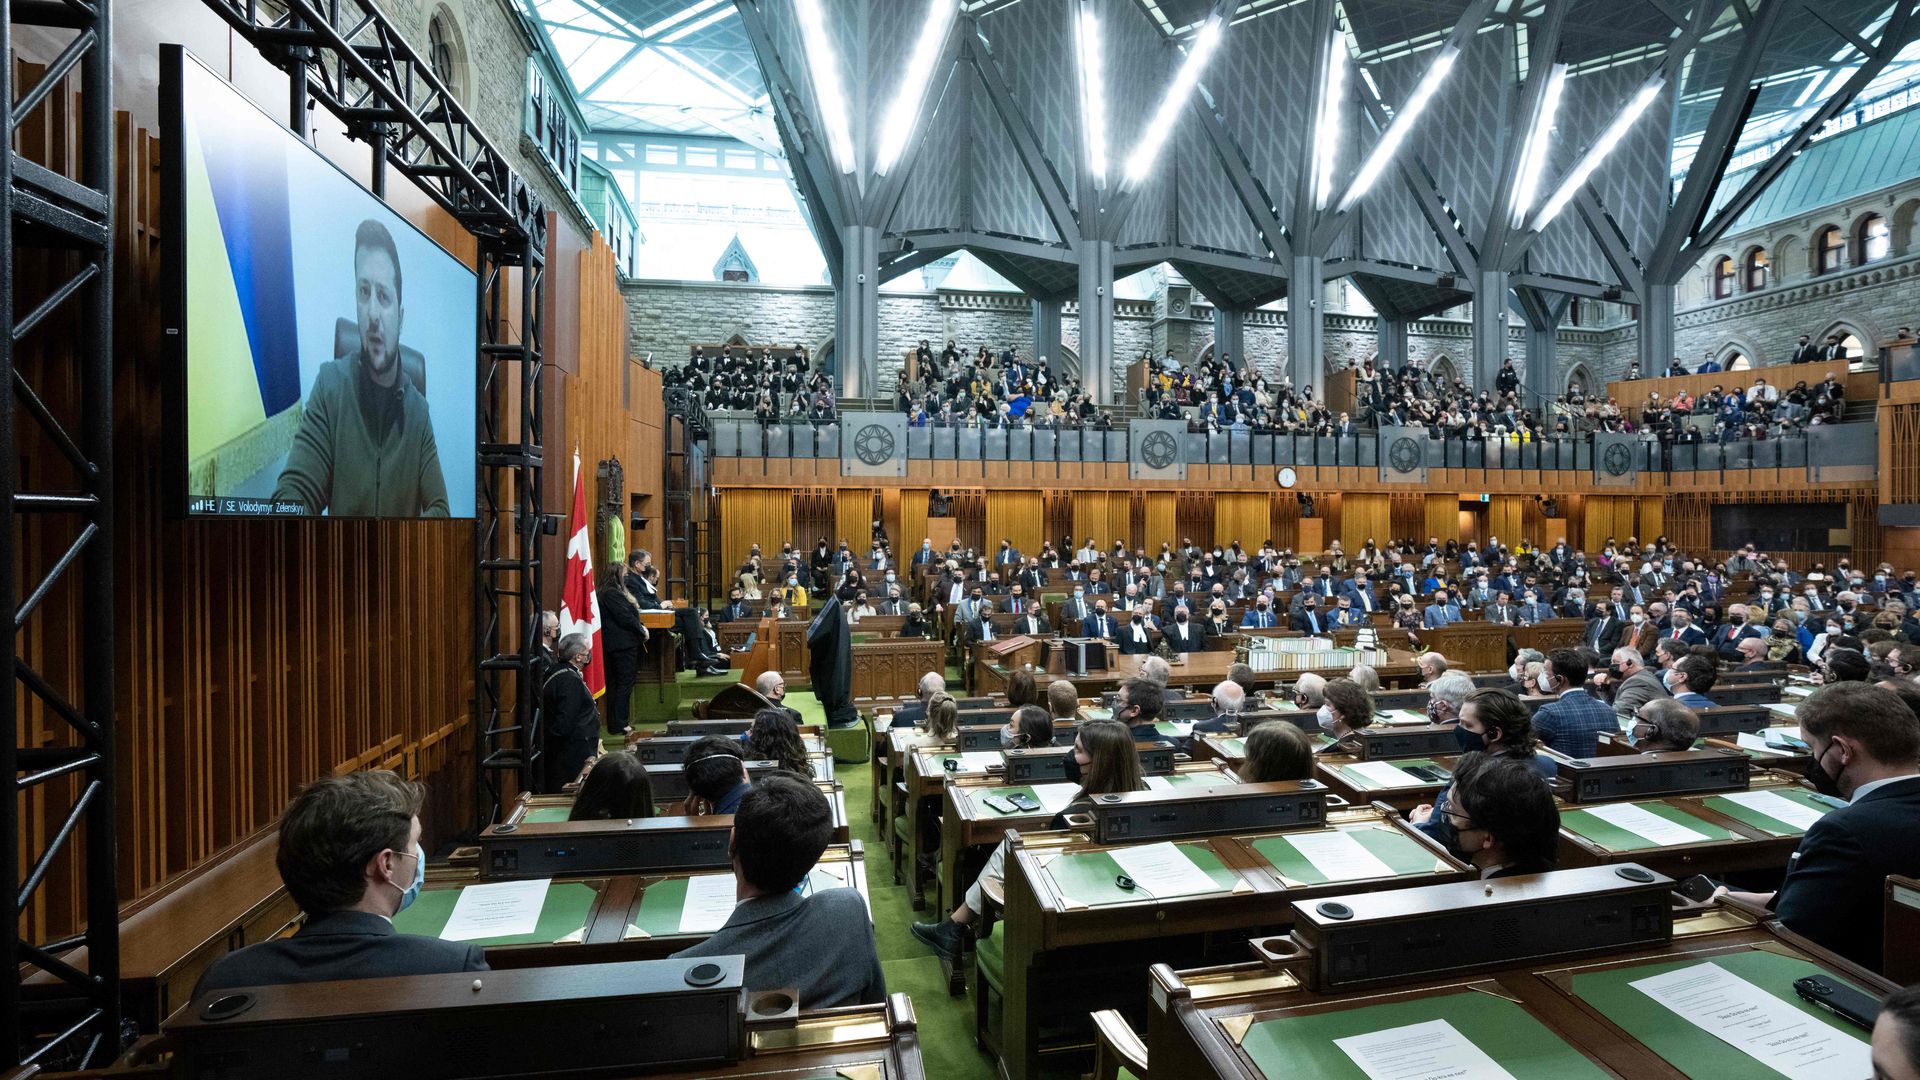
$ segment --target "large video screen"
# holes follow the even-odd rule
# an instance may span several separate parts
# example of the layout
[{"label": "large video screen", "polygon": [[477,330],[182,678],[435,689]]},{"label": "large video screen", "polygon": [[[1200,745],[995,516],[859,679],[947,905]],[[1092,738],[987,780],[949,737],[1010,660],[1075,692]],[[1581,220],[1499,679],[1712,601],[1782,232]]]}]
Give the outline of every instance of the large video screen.
[{"label": "large video screen", "polygon": [[180,48],[168,48],[163,92],[176,237],[170,238],[180,283],[178,324],[184,362],[175,414],[184,426],[185,512],[190,515],[383,518],[470,518],[475,514],[477,325],[475,273]]}]

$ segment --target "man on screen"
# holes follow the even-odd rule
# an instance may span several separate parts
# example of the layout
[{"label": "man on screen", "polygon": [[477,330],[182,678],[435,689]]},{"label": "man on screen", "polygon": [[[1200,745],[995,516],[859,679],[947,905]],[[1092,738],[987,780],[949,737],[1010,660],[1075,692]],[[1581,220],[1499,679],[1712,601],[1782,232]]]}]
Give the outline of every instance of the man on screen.
[{"label": "man on screen", "polygon": [[323,363],[306,398],[302,419],[274,494],[275,501],[302,504],[308,513],[369,517],[447,517],[449,505],[426,400],[403,370],[399,339],[404,317],[401,267],[392,234],[377,221],[364,220],[355,233],[354,270],[359,347],[356,353]]}]

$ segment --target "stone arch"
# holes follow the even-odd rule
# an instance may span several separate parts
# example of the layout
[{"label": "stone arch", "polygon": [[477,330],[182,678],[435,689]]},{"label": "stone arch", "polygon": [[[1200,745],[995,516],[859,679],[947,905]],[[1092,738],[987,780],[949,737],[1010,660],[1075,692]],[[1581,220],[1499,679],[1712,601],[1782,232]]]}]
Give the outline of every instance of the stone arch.
[{"label": "stone arch", "polygon": [[1798,235],[1790,233],[1773,240],[1771,247],[1773,271],[1773,284],[1777,286],[1802,277],[1805,264],[1804,243]]},{"label": "stone arch", "polygon": [[1580,394],[1588,400],[1592,400],[1599,385],[1585,363],[1581,362],[1573,365],[1568,371],[1561,392],[1571,395],[1577,387]]},{"label": "stone arch", "polygon": [[471,66],[463,29],[455,12],[444,2],[434,6],[427,25],[427,61],[430,68],[456,100],[464,101],[469,97]]},{"label": "stone arch", "polygon": [[1767,362],[1763,348],[1758,345],[1750,338],[1742,334],[1733,334],[1714,352],[1715,360],[1724,371],[1745,370],[1752,367],[1764,366]]},{"label": "stone arch", "polygon": [[1847,312],[1830,320],[1813,340],[1817,344],[1823,344],[1828,334],[1840,334],[1844,340],[1852,337],[1853,341],[1846,342],[1855,355],[1852,364],[1867,367],[1877,366],[1878,358],[1877,353],[1878,343],[1884,339],[1880,330],[1874,322],[1854,312]]},{"label": "stone arch", "polygon": [[[1755,243],[1744,248],[1736,264],[1737,284],[1736,292],[1741,294],[1759,291],[1771,286],[1774,282],[1773,259],[1772,254],[1763,244]],[[1758,269],[1760,280],[1757,285],[1753,280]],[[1763,264],[1764,268],[1755,265],[1757,260]]]},{"label": "stone arch", "polygon": [[1896,257],[1904,256],[1915,252],[1915,226],[1920,217],[1920,198],[1910,198],[1898,204],[1890,218],[1892,233],[1892,255]]},{"label": "stone arch", "polygon": [[1886,224],[1888,229],[1888,251],[1886,255],[1870,261],[1875,262],[1883,261],[1894,254],[1891,220],[1882,207],[1876,205],[1864,210],[1853,218],[1847,229],[1848,256],[1845,265],[1851,268],[1869,265],[1866,228],[1870,221],[1878,219]]},{"label": "stone arch", "polygon": [[1436,355],[1428,365],[1428,370],[1433,379],[1447,383],[1461,381],[1462,377],[1459,367],[1445,352]]},{"label": "stone arch", "polygon": [[[1836,222],[1825,222],[1811,232],[1806,254],[1805,264],[1808,276],[1818,276],[1824,273],[1844,271],[1851,263],[1850,231],[1848,227]],[[1820,259],[1825,241],[1831,231],[1838,231],[1843,243],[1840,257],[1836,265],[1830,268],[1823,268]]]}]

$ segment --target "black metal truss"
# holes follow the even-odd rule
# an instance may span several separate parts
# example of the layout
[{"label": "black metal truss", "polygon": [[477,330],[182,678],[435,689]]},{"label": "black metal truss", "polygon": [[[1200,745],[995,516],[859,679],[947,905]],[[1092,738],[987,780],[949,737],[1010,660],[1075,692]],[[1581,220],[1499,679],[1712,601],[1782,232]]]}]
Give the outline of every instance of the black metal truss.
[{"label": "black metal truss", "polygon": [[[71,93],[77,76],[80,105],[73,131],[79,176],[67,177],[24,159],[11,146],[0,153],[4,265],[0,265],[0,359],[12,391],[0,398],[0,516],[0,606],[13,613],[13,647],[6,650],[0,767],[13,786],[0,808],[0,913],[8,924],[0,996],[0,1069],[19,1064],[86,1067],[112,1060],[122,1047],[116,876],[114,598],[112,578],[112,239],[114,172],[110,0],[18,0],[8,6],[8,28],[46,26],[73,36],[32,87],[15,86],[17,70],[7,49],[0,129],[12,132],[48,101]],[[41,604],[59,585],[78,577],[77,684],[59,687],[21,655],[21,634],[31,629]],[[83,846],[84,929],[57,940],[31,940],[20,935],[34,920],[22,918],[56,864]],[[24,850],[23,808],[42,790],[65,811],[38,851]],[[18,275],[27,265],[52,269],[52,289],[21,312]],[[36,971],[64,986],[31,1011],[23,1007],[22,983]],[[42,530],[71,538],[55,555],[44,560],[24,547],[23,537]],[[79,387],[77,409],[32,384],[33,376],[57,376]],[[69,735],[51,745],[24,745],[35,714]],[[58,455],[30,476],[23,469],[26,443],[50,445]],[[36,357],[31,372],[17,365],[29,341]],[[84,971],[72,957],[85,949]]]}]

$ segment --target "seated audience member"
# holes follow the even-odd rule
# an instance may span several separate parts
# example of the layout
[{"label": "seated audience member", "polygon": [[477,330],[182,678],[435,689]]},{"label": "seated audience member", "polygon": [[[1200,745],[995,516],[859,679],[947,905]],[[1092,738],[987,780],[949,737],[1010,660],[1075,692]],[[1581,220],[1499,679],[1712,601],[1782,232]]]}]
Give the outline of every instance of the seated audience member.
[{"label": "seated audience member", "polygon": [[1676,698],[1659,698],[1646,703],[1638,709],[1628,733],[1629,741],[1640,753],[1690,750],[1697,738],[1699,730],[1699,717],[1691,708]]},{"label": "seated audience member", "polygon": [[1077,689],[1069,680],[1057,679],[1048,684],[1046,700],[1047,711],[1054,720],[1074,720],[1078,714],[1079,702]]},{"label": "seated audience member", "polygon": [[1818,679],[1823,685],[1850,682],[1866,682],[1869,676],[1870,664],[1863,653],[1856,649],[1846,648],[1832,648],[1827,650],[1817,666],[1821,669]]},{"label": "seated audience member", "polygon": [[1483,754],[1468,754],[1455,766],[1452,798],[1443,813],[1455,837],[1455,853],[1477,868],[1482,879],[1546,873],[1558,867],[1559,814],[1551,789],[1526,762]]},{"label": "seated audience member", "polygon": [[1350,670],[1347,677],[1360,686],[1370,694],[1378,694],[1382,688],[1377,671],[1371,666],[1364,664],[1356,664]]},{"label": "seated audience member", "polygon": [[1044,708],[1037,705],[1025,705],[1015,710],[1007,724],[1003,726],[1001,733],[1001,745],[1007,749],[1023,749],[1051,747],[1054,734],[1053,719]]},{"label": "seated audience member", "polygon": [[783,709],[760,709],[754,716],[744,740],[746,757],[750,760],[775,762],[780,768],[797,774],[806,779],[813,779],[812,767],[797,727]]},{"label": "seated audience member", "polygon": [[1214,711],[1214,715],[1208,719],[1195,723],[1193,730],[1194,735],[1230,733],[1239,728],[1239,715],[1244,706],[1246,698],[1245,691],[1238,683],[1228,680],[1216,684],[1211,695]]},{"label": "seated audience member", "polygon": [[1143,677],[1135,677],[1122,683],[1117,693],[1111,713],[1111,718],[1127,725],[1136,741],[1150,741],[1162,738],[1154,725],[1163,716],[1165,695],[1161,685]]},{"label": "seated audience member", "polygon": [[898,636],[904,638],[923,638],[931,636],[931,630],[919,603],[909,603]]},{"label": "seated audience member", "polygon": [[1920,874],[1920,831],[1912,826],[1920,817],[1920,715],[1897,693],[1868,683],[1847,683],[1819,688],[1800,705],[1795,715],[1813,758],[1807,774],[1818,791],[1850,804],[1831,811],[1807,830],[1777,891],[1771,894],[1733,893],[1736,898],[1770,907],[1789,929],[1861,965],[1876,970],[1882,961],[1884,890],[1887,876]]},{"label": "seated audience member", "polygon": [[1430,722],[1434,724],[1448,724],[1457,720],[1464,701],[1475,689],[1471,677],[1461,672],[1449,672],[1436,679],[1427,688],[1430,694],[1426,712]]},{"label": "seated audience member", "polygon": [[[1096,795],[1145,790],[1144,775],[1134,740],[1126,725],[1116,720],[1094,720],[1082,725],[1067,761],[1068,779],[1080,785],[1072,801],[1049,822],[1049,830],[1064,828],[1067,814],[1085,812]],[[961,954],[970,926],[984,905],[984,889],[987,883],[1003,881],[1007,844],[1003,840],[994,850],[963,901],[944,920],[912,924],[912,935],[943,958],[953,960]]]},{"label": "seated audience member", "polygon": [[[1534,733],[1531,714],[1519,697],[1501,688],[1480,688],[1469,693],[1462,705],[1454,737],[1463,754],[1479,752],[1526,762],[1542,779],[1550,780],[1558,775],[1555,759],[1539,754],[1540,744]],[[1443,812],[1453,787],[1451,781],[1436,793],[1434,804],[1415,807],[1409,814],[1409,822],[1437,839],[1445,840],[1449,834]]]},{"label": "seated audience member", "polygon": [[569,821],[613,819],[617,820],[651,818],[655,813],[652,786],[644,765],[631,751],[617,751],[605,755],[593,764],[582,783],[569,814]]},{"label": "seated audience member", "polygon": [[1140,664],[1139,677],[1155,684],[1161,688],[1164,701],[1174,701],[1183,700],[1186,696],[1186,691],[1169,685],[1172,677],[1171,666],[1165,658],[1156,655],[1146,657]]},{"label": "seated audience member", "polygon": [[1510,682],[1505,688],[1519,697],[1534,693],[1537,688],[1530,682],[1527,673],[1528,665],[1545,662],[1545,654],[1534,648],[1523,648],[1518,651],[1507,672]]},{"label": "seated audience member", "polygon": [[1557,696],[1557,700],[1541,706],[1533,718],[1534,731],[1548,748],[1569,757],[1591,757],[1597,752],[1599,733],[1619,730],[1619,725],[1612,710],[1588,694],[1584,687],[1588,670],[1587,663],[1579,649],[1554,649],[1537,680],[1536,687],[1541,693]]},{"label": "seated audience member", "polygon": [[1920,1080],[1920,986],[1913,986],[1895,992],[1883,1001],[1871,1034],[1871,1060],[1874,1080]]},{"label": "seated audience member", "polygon": [[1033,673],[1023,668],[1017,668],[1008,676],[1006,694],[1008,705],[1016,708],[1025,705],[1038,703],[1038,691]]},{"label": "seated audience member", "polygon": [[1313,749],[1304,732],[1294,724],[1281,721],[1258,724],[1245,738],[1246,760],[1235,772],[1243,783],[1259,783],[1311,779],[1314,770]]},{"label": "seated audience member", "polygon": [[1228,678],[1238,684],[1242,689],[1247,700],[1257,700],[1258,696],[1257,681],[1255,673],[1249,665],[1242,663],[1231,664],[1228,670]]},{"label": "seated audience member", "polygon": [[800,1008],[809,1010],[882,1002],[887,994],[866,904],[859,891],[849,888],[825,888],[804,896],[796,892],[830,842],[834,826],[828,800],[812,783],[784,773],[764,777],[739,799],[729,842],[738,904],[722,928],[705,942],[677,953],[675,957],[745,955],[745,982],[748,990],[798,989]]},{"label": "seated audience member", "polygon": [[561,637],[555,653],[557,664],[541,689],[545,769],[545,778],[541,790],[547,793],[557,792],[576,779],[589,760],[601,749],[599,712],[582,673],[592,659],[591,638],[581,632]]},{"label": "seated audience member", "polygon": [[1717,665],[1705,656],[1695,654],[1680,657],[1665,674],[1664,684],[1676,701],[1690,709],[1696,710],[1717,707],[1715,703],[1703,693],[1709,691],[1717,680]]},{"label": "seated audience member", "polygon": [[1317,709],[1324,703],[1327,680],[1317,673],[1304,671],[1296,681],[1291,691],[1294,709]]},{"label": "seated audience member", "polygon": [[917,694],[914,700],[902,703],[895,711],[893,722],[899,724],[922,725],[925,720],[927,705],[934,695],[944,693],[947,688],[943,675],[936,672],[929,672],[921,677],[917,684]]},{"label": "seated audience member", "polygon": [[1341,753],[1340,741],[1353,732],[1370,726],[1374,718],[1373,698],[1352,681],[1345,678],[1337,678],[1326,684],[1323,703],[1319,708],[1318,723],[1322,731],[1332,737],[1333,741],[1321,750],[1326,753]]},{"label": "seated audience member", "polygon": [[1449,664],[1445,656],[1437,652],[1429,651],[1416,657],[1416,664],[1419,674],[1421,687],[1426,687],[1448,671]]},{"label": "seated audience member", "polygon": [[1615,648],[1611,658],[1612,664],[1608,673],[1610,682],[1614,687],[1612,705],[1616,717],[1623,726],[1628,726],[1641,706],[1653,700],[1671,697],[1659,674],[1645,666],[1645,659],[1639,651],[1629,646]]},{"label": "seated audience member", "polygon": [[294,935],[248,946],[217,959],[200,979],[194,994],[226,988],[484,970],[488,967],[479,945],[398,933],[390,920],[414,901],[424,882],[424,853],[419,842],[423,787],[387,771],[366,771],[319,778],[303,789],[288,806],[278,825],[277,868],[289,894],[307,918]]},{"label": "seated audience member", "polygon": [[737,739],[714,735],[700,737],[689,747],[682,768],[689,792],[685,807],[687,815],[727,815],[735,813],[739,803],[751,786],[745,764],[743,746]]},{"label": "seated audience member", "polygon": [[949,695],[943,692],[936,692],[927,704],[923,726],[931,740],[941,742],[953,741],[957,736],[958,718],[958,703]]},{"label": "seated audience member", "polygon": [[1752,636],[1742,638],[1736,643],[1735,650],[1738,655],[1738,665],[1736,670],[1743,671],[1763,670],[1770,666],[1767,662],[1768,640],[1766,636]]},{"label": "seated audience member", "polygon": [[762,674],[756,679],[754,688],[774,706],[785,712],[797,726],[803,721],[798,711],[785,706],[786,687],[782,673],[771,670]]}]

